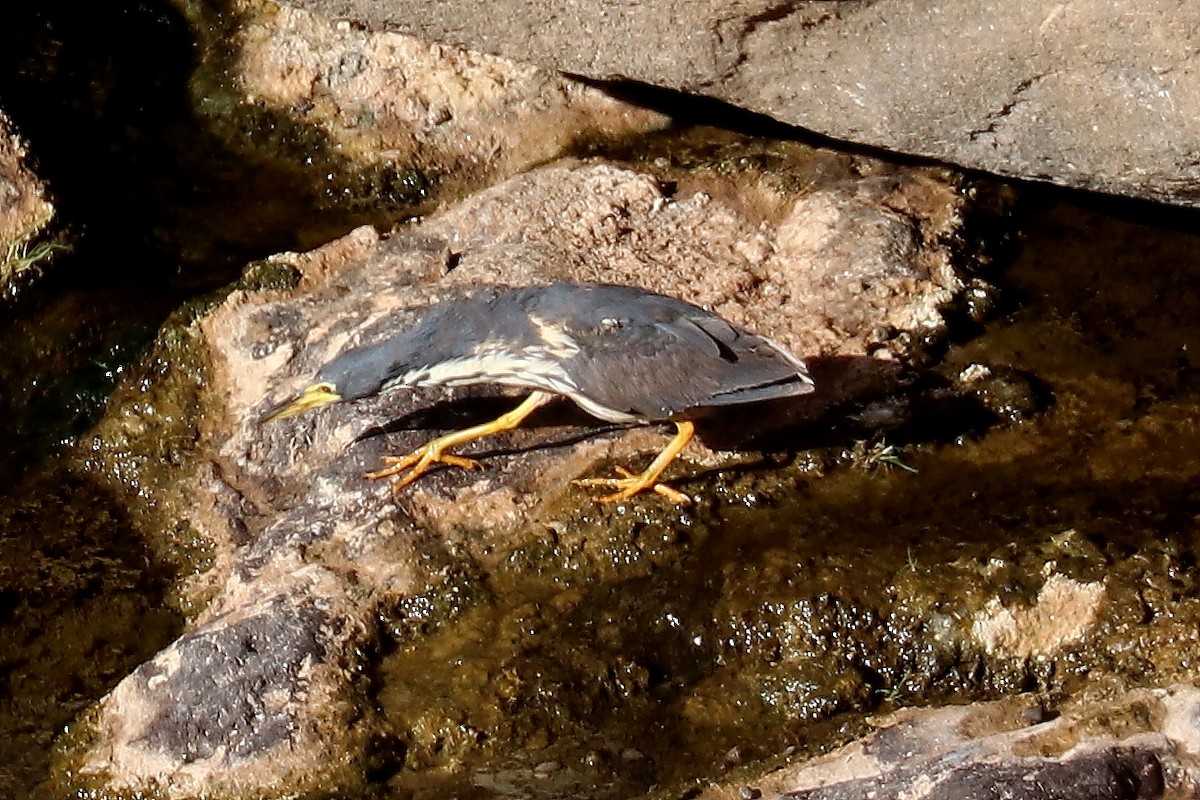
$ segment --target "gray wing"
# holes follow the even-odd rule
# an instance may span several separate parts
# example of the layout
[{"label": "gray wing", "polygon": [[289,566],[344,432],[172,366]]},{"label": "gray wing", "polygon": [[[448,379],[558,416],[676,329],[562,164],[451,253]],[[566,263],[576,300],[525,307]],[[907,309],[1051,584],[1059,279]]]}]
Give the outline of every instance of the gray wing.
[{"label": "gray wing", "polygon": [[580,351],[563,365],[581,393],[599,405],[644,419],[661,420],[688,416],[689,411],[802,395],[814,390],[803,363],[774,342],[742,330],[697,307],[673,299],[647,294],[642,298],[626,298],[621,308],[597,308],[592,316],[594,325],[586,328],[572,327],[568,332],[580,344]]}]

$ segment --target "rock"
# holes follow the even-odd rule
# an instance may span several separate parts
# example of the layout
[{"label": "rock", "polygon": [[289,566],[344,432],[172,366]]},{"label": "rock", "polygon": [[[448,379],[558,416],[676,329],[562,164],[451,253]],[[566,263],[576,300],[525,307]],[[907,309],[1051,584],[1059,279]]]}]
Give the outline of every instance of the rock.
[{"label": "rock", "polygon": [[13,131],[7,117],[0,112],[0,290],[47,255],[50,251],[36,248],[32,243],[35,237],[47,227],[54,214],[54,208],[47,196],[47,187],[31,170],[26,161],[27,152],[25,146]]},{"label": "rock", "polygon": [[199,32],[199,64],[190,86],[197,115],[236,150],[301,174],[303,181],[327,192],[316,202],[338,216],[354,211],[383,216],[389,203],[396,205],[401,219],[412,215],[414,209],[470,191],[558,157],[585,141],[636,134],[666,127],[666,115],[622,101],[548,70],[389,32],[369,32],[358,26],[282,4],[244,0],[229,12],[209,19],[202,7],[193,6],[193,27]]},{"label": "rock", "polygon": [[105,710],[98,732],[105,745],[95,754],[119,786],[137,775],[137,786],[158,788],[169,796],[253,793],[261,786],[282,783],[298,789],[360,786],[362,774],[345,766],[336,754],[364,751],[368,732],[351,680],[354,671],[339,668],[344,655],[365,641],[367,621],[346,600],[335,576],[316,566],[299,565],[286,581],[271,582],[277,593],[267,597],[244,597],[227,613],[216,613],[131,674],[102,702]]},{"label": "rock", "polygon": [[1001,653],[1009,657],[1024,658],[1052,654],[1079,641],[1094,624],[1105,597],[1103,582],[1079,582],[1055,573],[1046,580],[1033,603],[1028,608],[1008,609],[995,597],[980,613],[972,626],[975,636],[987,653]]},{"label": "rock", "polygon": [[893,379],[898,361],[879,357],[878,324],[934,336],[943,324],[938,309],[963,286],[943,244],[957,228],[962,194],[932,171],[898,171],[884,167],[861,181],[835,183],[798,194],[775,189],[747,174],[708,178],[713,192],[676,192],[650,174],[600,162],[560,161],[519,176],[384,237],[367,227],[309,253],[278,255],[256,273],[293,275],[295,287],[252,289],[250,279],[187,331],[201,343],[211,367],[197,395],[202,440],[185,479],[178,472],[139,482],[154,507],[181,509],[188,528],[212,544],[212,569],[192,580],[187,592],[198,611],[182,638],[120,683],[97,709],[95,737],[77,757],[77,778],[124,791],[175,797],[230,791],[282,794],[305,791],[321,783],[350,786],[364,773],[370,714],[356,719],[356,675],[376,634],[370,620],[436,581],[447,561],[493,563],[515,547],[595,507],[592,498],[569,481],[599,471],[601,461],[658,449],[665,439],[651,428],[581,436],[593,422],[560,414],[469,449],[487,468],[429,474],[397,496],[362,476],[385,454],[410,451],[441,430],[516,404],[516,396],[470,390],[413,393],[333,406],[292,420],[260,424],[264,409],[308,383],[319,366],[346,346],[394,334],[431,302],[487,284],[527,284],[566,279],[632,283],[696,301],[812,359],[820,390],[806,408],[776,410],[773,425],[789,424]]},{"label": "rock", "polygon": [[[411,324],[419,308],[482,284],[524,285],[568,279],[632,284],[689,299],[811,358],[822,390],[819,400],[787,404],[791,421],[883,383],[898,365],[881,357],[869,333],[879,322],[901,330],[935,330],[941,325],[938,309],[961,285],[944,253],[930,246],[934,235],[896,209],[934,189],[924,178],[891,176],[796,197],[769,228],[703,193],[672,199],[652,176],[600,164],[561,163],[514,178],[383,241],[364,230],[313,254],[290,260],[302,276],[303,299],[268,302],[254,295],[235,296],[203,323],[237,432],[224,440],[223,456],[264,486],[268,498],[308,492],[314,477],[305,470],[334,461],[347,447],[353,455],[341,497],[354,486],[376,496],[379,490],[356,479],[386,452],[412,450],[429,436],[425,431],[353,441],[396,413],[392,398],[341,407],[298,423],[315,427],[312,446],[296,450],[294,425],[259,427],[256,421],[268,405],[308,384],[319,367],[347,346],[396,334]],[[441,472],[400,500],[421,526],[445,532],[463,526],[496,532],[519,530],[542,513],[536,506],[567,491],[570,483],[606,458],[624,458],[662,442],[660,436],[638,431],[555,451],[524,452],[485,472]],[[547,439],[521,430],[506,440],[517,446]]]},{"label": "rock", "polygon": [[[835,800],[841,798],[947,798],[997,796],[1014,798],[1080,800],[1087,798],[1123,798],[1194,797],[1200,786],[1194,757],[1200,744],[1200,690],[1187,684],[1168,688],[1130,691],[1108,700],[1084,702],[1067,708],[1052,720],[1028,725],[1027,698],[1017,697],[995,702],[929,709],[905,709],[878,723],[878,731],[824,756],[768,773],[752,781],[765,798],[788,798],[794,800]],[[699,796],[705,800],[730,800],[741,797],[745,777],[710,789]]]},{"label": "rock", "polygon": [[383,4],[359,0],[294,0],[295,5],[331,17],[503,56],[601,80],[626,79],[718,99],[833,138],[931,158],[1004,175],[1191,206],[1199,204],[1200,80],[1192,66],[1191,34],[1200,23],[1200,9],[1167,0],[1036,4],[941,3],[936,0],[774,3],[762,0],[731,7],[727,3],[571,2],[548,0],[493,5],[485,15],[469,3],[404,0]]}]

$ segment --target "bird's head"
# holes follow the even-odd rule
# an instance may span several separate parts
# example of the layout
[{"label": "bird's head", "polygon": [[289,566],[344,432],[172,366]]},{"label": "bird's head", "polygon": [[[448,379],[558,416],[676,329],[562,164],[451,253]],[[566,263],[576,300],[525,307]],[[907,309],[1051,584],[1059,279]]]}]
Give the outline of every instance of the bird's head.
[{"label": "bird's head", "polygon": [[378,395],[399,375],[409,369],[410,350],[406,335],[379,344],[347,350],[320,368],[311,384],[299,394],[278,404],[267,411],[260,421],[265,422],[291,417],[308,410],[341,401],[351,401]]},{"label": "bird's head", "polygon": [[274,406],[263,415],[260,421],[264,423],[287,418],[297,415],[307,410],[340,401],[344,399],[334,384],[322,381],[313,384],[305,388],[301,393]]}]

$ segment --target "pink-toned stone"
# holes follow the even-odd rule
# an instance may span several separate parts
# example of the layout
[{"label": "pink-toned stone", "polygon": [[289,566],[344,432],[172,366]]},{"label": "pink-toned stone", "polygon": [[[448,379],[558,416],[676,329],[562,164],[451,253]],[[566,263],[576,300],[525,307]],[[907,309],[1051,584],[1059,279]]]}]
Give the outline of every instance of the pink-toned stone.
[{"label": "pink-toned stone", "polygon": [[1033,602],[1026,607],[1007,607],[996,597],[980,612],[972,627],[973,635],[989,654],[994,653],[1016,658],[1051,655],[1063,648],[1081,640],[1097,620],[1106,596],[1103,582],[1078,582],[1058,573],[1048,577]]},{"label": "pink-toned stone", "polygon": [[[560,156],[581,140],[622,136],[666,128],[668,116],[624,102],[554,71],[395,33],[367,30],[344,21],[269,1],[239,0],[228,13],[240,22],[229,30],[199,21],[200,30],[222,34],[206,41],[193,89],[198,112],[240,148],[262,150],[262,157],[312,165],[318,184],[330,172],[331,187],[355,180],[355,173],[381,167],[402,174],[410,169],[441,192],[476,188]],[[262,126],[262,112],[285,120],[303,134],[303,142],[286,135],[281,142]]]},{"label": "pink-toned stone", "polygon": [[1104,700],[1077,702],[1048,719],[1035,698],[1015,697],[999,701],[928,709],[905,709],[877,722],[877,731],[825,755],[755,776],[744,776],[712,786],[699,796],[707,800],[739,800],[751,786],[760,797],[802,800],[847,800],[866,797],[901,798],[1000,796],[1013,798],[1194,797],[1200,788],[1197,754],[1200,750],[1200,691],[1188,684],[1166,688],[1133,690]]}]

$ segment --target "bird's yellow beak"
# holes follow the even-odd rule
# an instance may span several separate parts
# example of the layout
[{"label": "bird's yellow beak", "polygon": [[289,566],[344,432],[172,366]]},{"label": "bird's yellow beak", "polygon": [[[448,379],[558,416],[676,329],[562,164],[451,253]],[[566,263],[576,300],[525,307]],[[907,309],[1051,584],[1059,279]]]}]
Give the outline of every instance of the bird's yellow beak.
[{"label": "bird's yellow beak", "polygon": [[304,411],[339,401],[341,397],[335,390],[333,385],[328,383],[318,383],[308,387],[295,399],[281,403],[268,410],[259,421],[263,423],[294,416]]}]

